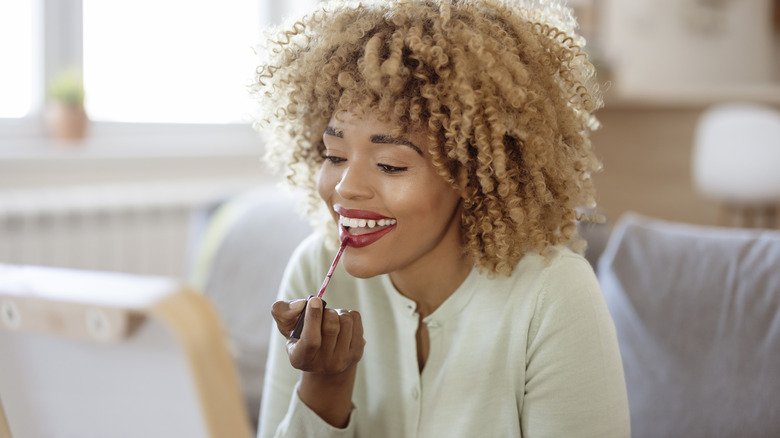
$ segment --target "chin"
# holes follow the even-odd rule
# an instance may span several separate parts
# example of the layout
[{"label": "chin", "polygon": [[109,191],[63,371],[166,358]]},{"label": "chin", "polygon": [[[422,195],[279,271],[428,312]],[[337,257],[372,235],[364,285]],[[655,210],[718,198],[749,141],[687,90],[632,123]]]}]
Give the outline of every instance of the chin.
[{"label": "chin", "polygon": [[358,278],[365,279],[371,278],[386,273],[375,266],[367,266],[363,264],[359,263],[351,263],[345,259],[343,262],[343,266],[347,273],[354,277]]}]

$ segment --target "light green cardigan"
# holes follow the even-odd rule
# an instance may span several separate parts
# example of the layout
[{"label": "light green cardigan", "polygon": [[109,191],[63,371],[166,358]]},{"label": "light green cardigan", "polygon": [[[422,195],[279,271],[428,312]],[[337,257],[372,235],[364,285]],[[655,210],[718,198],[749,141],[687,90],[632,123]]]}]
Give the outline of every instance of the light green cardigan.
[{"label": "light green cardigan", "polygon": [[[614,326],[594,274],[586,260],[567,249],[553,248],[547,263],[541,255],[527,255],[519,262],[511,277],[481,275],[475,268],[461,285],[438,309],[424,319],[430,335],[430,352],[423,372],[418,371],[415,335],[419,321],[414,302],[398,293],[386,274],[365,280],[354,278],[339,267],[332,278],[325,297],[329,307],[359,310],[363,321],[366,343],[353,394],[353,411],[347,429],[333,429],[300,401],[296,389],[300,373],[290,366],[285,349],[285,339],[277,330],[272,335],[261,408],[259,437],[283,436],[318,437],[529,437],[629,437],[629,415],[624,377]],[[303,298],[317,291],[333,257],[316,234],[304,241],[294,254],[282,280],[280,300]]]}]

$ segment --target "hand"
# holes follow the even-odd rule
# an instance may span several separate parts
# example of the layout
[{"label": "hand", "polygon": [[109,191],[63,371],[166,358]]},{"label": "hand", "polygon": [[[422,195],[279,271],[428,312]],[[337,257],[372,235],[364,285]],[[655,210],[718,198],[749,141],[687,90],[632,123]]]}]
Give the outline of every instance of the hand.
[{"label": "hand", "polygon": [[[364,344],[362,321],[358,312],[354,311],[323,309],[321,298],[310,298],[304,319],[304,328],[298,341],[288,341],[287,350],[292,366],[300,370],[322,375],[338,375],[355,366],[362,356]],[[271,312],[279,330],[285,337],[289,337],[307,300],[296,300],[291,302],[281,301],[274,303]]]},{"label": "hand", "polygon": [[[348,424],[351,408],[351,398],[356,376],[357,364],[362,356],[365,343],[361,318],[358,312],[328,309],[323,310],[322,299],[314,297],[309,300],[300,339],[296,341],[288,340],[287,351],[292,366],[303,371],[298,393],[302,401],[323,419],[334,427],[343,428]],[[285,337],[289,336],[296,324],[298,317],[307,304],[306,300],[296,300],[291,302],[281,301],[274,303],[271,312],[279,330]]]}]

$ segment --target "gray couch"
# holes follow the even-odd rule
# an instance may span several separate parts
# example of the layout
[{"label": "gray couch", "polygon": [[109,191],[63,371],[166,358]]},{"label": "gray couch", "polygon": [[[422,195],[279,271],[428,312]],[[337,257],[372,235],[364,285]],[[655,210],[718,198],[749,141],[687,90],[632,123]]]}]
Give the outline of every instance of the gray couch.
[{"label": "gray couch", "polygon": [[633,437],[708,437],[780,437],[780,231],[712,228],[665,222],[628,213],[617,223],[599,263],[599,280],[616,326],[623,359],[629,399]]}]

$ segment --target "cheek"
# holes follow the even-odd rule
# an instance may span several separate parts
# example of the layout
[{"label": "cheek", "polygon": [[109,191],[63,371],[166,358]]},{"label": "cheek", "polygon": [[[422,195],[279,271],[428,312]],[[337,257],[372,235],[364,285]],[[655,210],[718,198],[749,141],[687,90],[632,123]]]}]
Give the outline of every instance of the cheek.
[{"label": "cheek", "polygon": [[[436,180],[437,181],[429,181],[424,184],[409,188],[406,198],[411,201],[407,203],[407,206],[412,207],[415,214],[420,216],[420,219],[430,224],[436,224],[447,223],[451,218],[453,213],[457,207],[460,197],[457,192],[444,182]],[[425,187],[421,191],[420,187]]]},{"label": "cheek", "polygon": [[459,205],[460,197],[456,192],[448,187],[448,188],[437,193],[435,197],[436,202],[434,208],[439,212],[438,214],[444,222],[449,222],[452,216],[452,215]]},{"label": "cheek", "polygon": [[332,180],[333,180],[333,176],[323,167],[321,168],[317,178],[317,191],[320,197],[326,200],[330,197],[330,195],[333,191],[335,184]]},{"label": "cheek", "polygon": [[392,181],[385,185],[383,192],[386,199],[388,199],[397,204],[404,205],[414,204],[419,198],[425,198],[424,189],[424,185],[418,182],[411,180],[399,180],[397,181]]},{"label": "cheek", "polygon": [[435,192],[434,198],[438,209],[442,215],[447,215],[447,219],[448,221],[455,210],[457,209],[461,199],[461,195],[459,191],[451,186],[441,178],[438,182],[438,188]]}]

